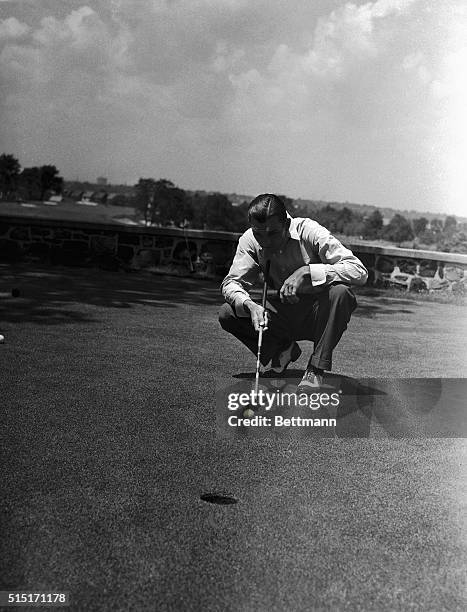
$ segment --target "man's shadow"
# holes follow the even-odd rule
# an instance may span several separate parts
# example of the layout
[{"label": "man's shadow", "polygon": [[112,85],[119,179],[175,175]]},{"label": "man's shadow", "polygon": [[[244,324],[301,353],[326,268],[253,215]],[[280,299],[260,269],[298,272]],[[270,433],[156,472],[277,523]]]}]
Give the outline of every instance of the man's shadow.
[{"label": "man's shadow", "polygon": [[[323,385],[313,393],[320,393],[334,398],[324,406],[320,405],[316,410],[306,410],[306,416],[322,419],[335,419],[336,423],[331,435],[329,428],[320,427],[313,430],[313,437],[367,438],[371,435],[379,437],[437,437],[442,434],[444,428],[440,426],[437,414],[440,410],[440,399],[443,388],[443,382],[440,378],[426,379],[401,379],[377,378],[359,379],[334,373],[327,373]],[[260,387],[269,393],[294,392],[300,381],[304,370],[290,369],[281,375],[271,374],[260,376]],[[255,377],[255,372],[245,372],[233,375],[240,381],[252,381]],[[288,415],[305,416],[304,411],[296,409]],[[447,415],[443,409],[443,419]]]},{"label": "man's shadow", "polygon": [[[377,387],[367,385],[354,378],[331,373],[326,375],[323,385],[309,396],[314,400],[317,393],[321,394],[321,401],[312,401],[313,408],[304,409],[296,406],[287,410],[283,409],[283,414],[289,417],[294,416],[311,417],[315,419],[335,419],[337,425],[331,430],[326,427],[312,429],[313,437],[369,437],[370,433],[373,414],[373,396],[383,393]],[[303,375],[303,370],[297,369],[289,369],[283,374],[269,373],[260,377],[260,388],[269,393],[294,393]],[[255,380],[255,372],[242,372],[232,376],[239,380]]]}]

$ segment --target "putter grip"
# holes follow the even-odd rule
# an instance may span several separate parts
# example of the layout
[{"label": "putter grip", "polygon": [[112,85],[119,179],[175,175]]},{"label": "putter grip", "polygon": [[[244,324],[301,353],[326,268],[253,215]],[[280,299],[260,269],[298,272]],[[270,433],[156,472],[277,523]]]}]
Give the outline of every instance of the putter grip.
[{"label": "putter grip", "polygon": [[265,310],[267,298],[268,284],[270,265],[270,260],[267,260],[264,275],[263,291],[262,296],[262,306]]}]

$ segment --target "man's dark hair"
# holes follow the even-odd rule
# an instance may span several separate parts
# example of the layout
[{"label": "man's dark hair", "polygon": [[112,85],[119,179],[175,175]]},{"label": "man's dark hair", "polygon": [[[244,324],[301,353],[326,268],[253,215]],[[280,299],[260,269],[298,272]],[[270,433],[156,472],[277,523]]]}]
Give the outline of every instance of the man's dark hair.
[{"label": "man's dark hair", "polygon": [[273,194],[261,194],[254,198],[249,205],[248,212],[248,220],[254,219],[259,222],[262,223],[276,215],[281,223],[285,223],[287,216],[286,208],[284,202],[277,196]]}]

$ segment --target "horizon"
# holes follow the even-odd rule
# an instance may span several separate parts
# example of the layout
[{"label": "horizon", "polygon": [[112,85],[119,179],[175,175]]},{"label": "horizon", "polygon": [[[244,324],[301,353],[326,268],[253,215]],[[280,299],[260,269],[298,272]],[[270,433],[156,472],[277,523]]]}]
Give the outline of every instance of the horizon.
[{"label": "horizon", "polygon": [[40,3],[27,0],[0,0],[0,75],[2,79],[0,135],[5,151],[18,157],[22,166],[56,164],[62,175],[121,177],[121,184],[136,184],[135,176],[165,177],[188,190],[243,194],[273,192],[298,200],[360,203],[365,206],[462,217],[467,199],[467,122],[464,109],[467,96],[467,7],[459,0],[382,0],[347,2],[340,0],[295,1],[287,5],[247,0],[112,0],[45,0]]},{"label": "horizon", "polygon": [[[293,198],[287,194],[277,194],[292,198],[294,202],[299,200],[307,202],[321,202],[325,204],[330,204],[337,203],[343,205],[347,204],[352,206],[373,207],[379,209],[390,209],[396,212],[403,213],[403,212],[438,216],[446,217],[447,216],[454,216],[462,222],[467,222],[467,216],[461,215],[447,211],[430,211],[415,209],[401,208],[397,208],[389,206],[380,206],[376,204],[371,204],[352,201],[325,200],[302,197]],[[204,188],[186,188],[180,185],[175,185],[184,191],[195,192],[220,193],[227,195],[235,195],[248,198],[251,200],[257,196],[248,194],[240,193],[237,191],[227,191],[223,192]],[[138,181],[133,184],[113,182],[108,181],[106,185],[99,185],[96,180],[92,181],[83,179],[68,179],[64,177],[64,182],[70,183],[74,182],[85,183],[98,186],[102,188],[113,186],[119,186],[134,187]],[[143,177],[146,178],[156,178],[154,177]]]}]

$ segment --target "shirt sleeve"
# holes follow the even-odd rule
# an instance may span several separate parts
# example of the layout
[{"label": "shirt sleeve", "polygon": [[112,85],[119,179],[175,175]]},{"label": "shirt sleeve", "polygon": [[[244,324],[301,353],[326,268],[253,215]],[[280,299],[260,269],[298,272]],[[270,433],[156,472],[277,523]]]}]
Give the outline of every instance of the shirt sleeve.
[{"label": "shirt sleeve", "polygon": [[307,220],[303,235],[305,241],[319,257],[322,263],[316,263],[309,264],[311,280],[313,286],[327,285],[333,282],[338,281],[354,285],[364,285],[368,277],[368,273],[365,267],[359,259],[324,227],[311,220]]},{"label": "shirt sleeve", "polygon": [[224,279],[221,286],[222,294],[224,298],[235,310],[237,316],[243,317],[250,316],[243,306],[245,300],[251,299],[248,291],[253,287],[259,277],[260,267],[256,260],[256,252],[247,232],[240,237],[234,258],[228,274]]}]

